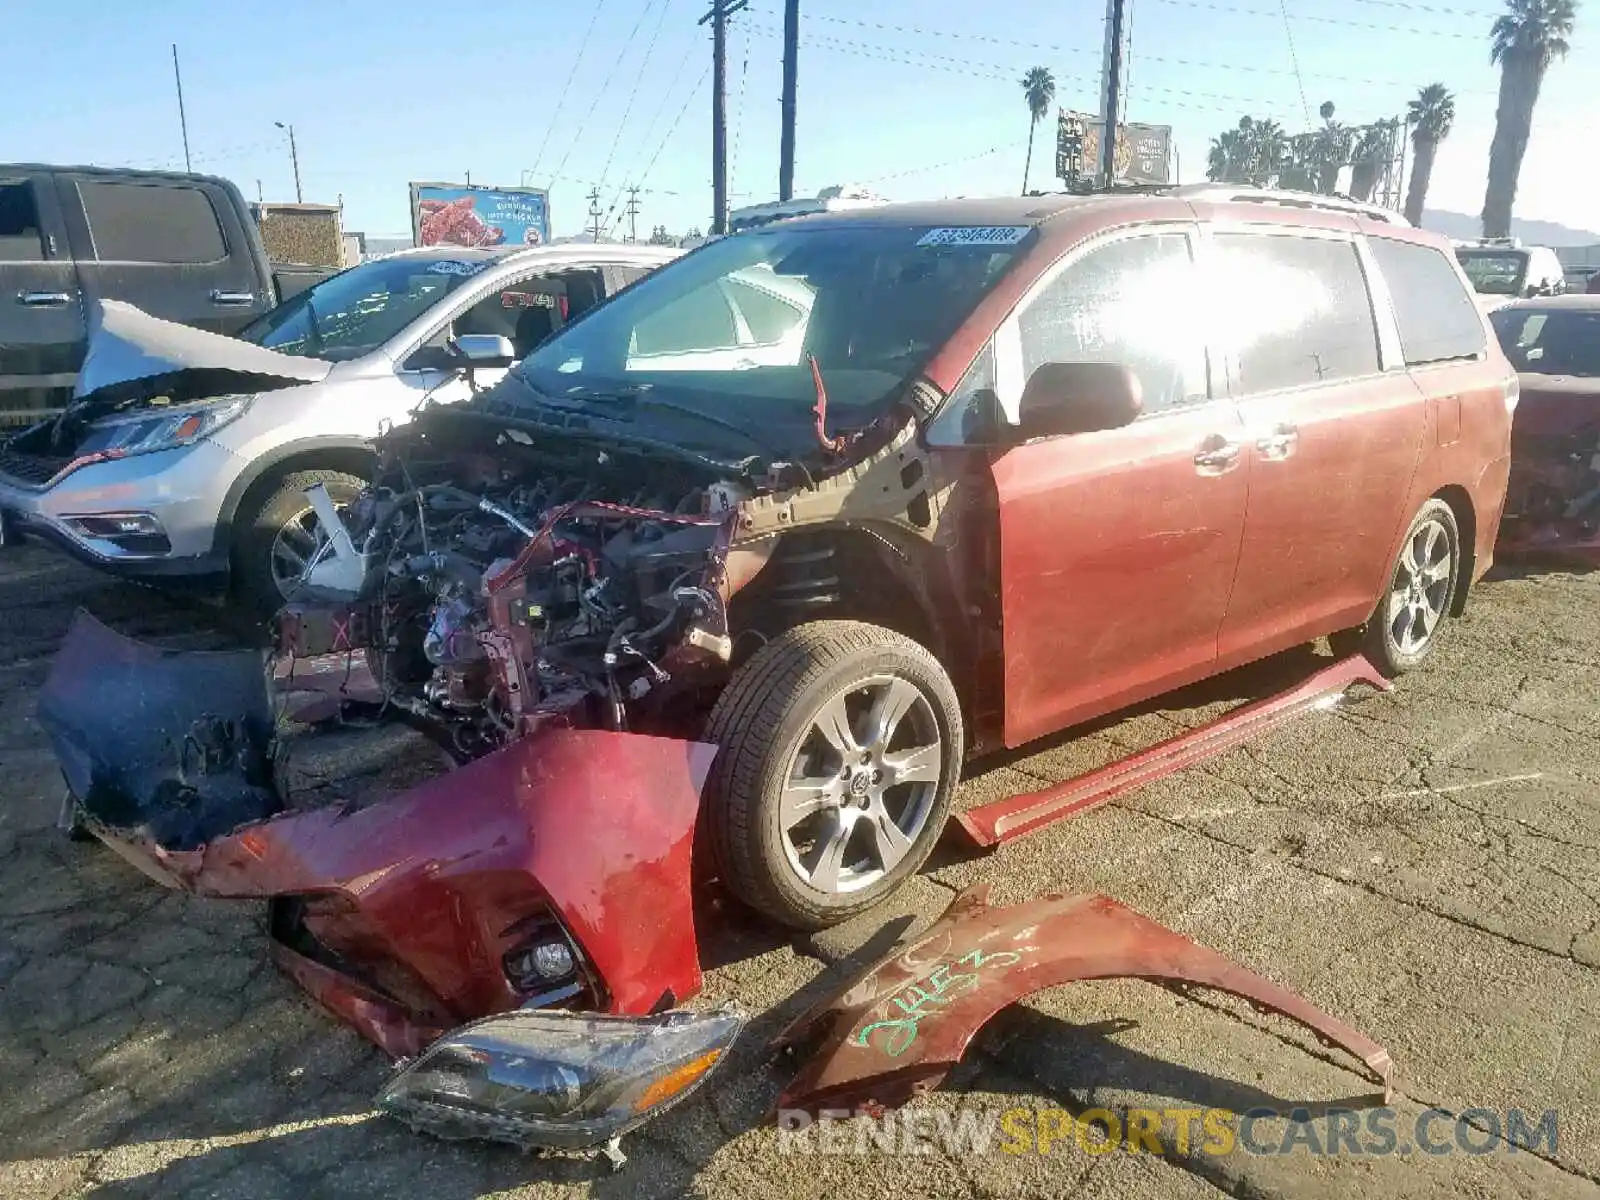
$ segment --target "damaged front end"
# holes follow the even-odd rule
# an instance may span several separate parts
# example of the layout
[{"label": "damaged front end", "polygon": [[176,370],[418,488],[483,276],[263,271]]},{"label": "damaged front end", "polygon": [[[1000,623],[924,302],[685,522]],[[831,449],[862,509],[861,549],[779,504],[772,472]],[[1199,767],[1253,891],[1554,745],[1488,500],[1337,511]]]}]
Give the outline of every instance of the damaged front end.
[{"label": "damaged front end", "polygon": [[[130,641],[79,613],[42,692],[39,713],[84,824],[114,850],[166,885],[204,896],[268,899],[272,957],[323,1006],[393,1056],[442,1055],[462,1037],[512,1039],[609,1014],[612,1041],[631,1029],[642,1045],[595,1059],[609,1072],[561,1108],[567,1089],[522,1104],[516,1079],[493,1091],[527,1143],[581,1147],[588,1131],[611,1137],[676,1093],[650,1072],[659,1066],[683,1091],[714,1064],[726,1023],[688,1037],[650,1038],[660,1027],[701,1029],[692,1015],[663,1016],[699,990],[701,980],[690,884],[694,819],[714,748],[693,742],[609,731],[548,728],[461,765],[435,753],[432,776],[408,788],[377,753],[363,763],[354,742],[296,769],[297,741],[318,734],[298,728],[274,704],[287,679],[259,652],[168,652]],[[551,1080],[572,1072],[570,1035],[552,1042]],[[419,742],[389,747],[414,779]],[[685,1059],[662,1053],[680,1040],[695,1050]],[[343,675],[323,671],[316,683],[339,689]],[[338,763],[343,777],[331,785],[325,773]],[[416,1085],[400,1090],[416,1106]]]},{"label": "damaged front end", "polygon": [[[40,715],[86,824],[112,848],[166,885],[205,896],[271,900],[273,954],[324,1003],[391,1054],[410,1055],[459,1022],[531,1004],[558,1004],[620,1014],[658,1012],[697,992],[700,979],[689,884],[694,820],[713,748],[693,742],[592,730],[551,729],[455,768],[442,760],[436,774],[410,789],[390,793],[359,774],[331,788],[288,769],[295,747],[272,719],[266,663],[251,652],[165,652],[125,639],[80,613],[40,698]],[[411,765],[418,755],[414,743],[397,751]]]},{"label": "damaged front end", "polygon": [[1524,375],[1513,429],[1511,462],[1506,505],[1496,545],[1497,556],[1551,557],[1588,567],[1600,566],[1600,417],[1596,411],[1597,392],[1596,379]]}]

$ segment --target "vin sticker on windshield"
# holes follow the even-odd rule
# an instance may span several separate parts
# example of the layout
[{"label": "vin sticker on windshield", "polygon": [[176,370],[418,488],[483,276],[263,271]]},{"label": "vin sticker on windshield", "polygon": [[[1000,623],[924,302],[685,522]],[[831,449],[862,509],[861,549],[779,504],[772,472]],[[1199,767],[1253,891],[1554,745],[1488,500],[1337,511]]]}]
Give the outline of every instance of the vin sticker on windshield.
[{"label": "vin sticker on windshield", "polygon": [[473,275],[484,269],[489,264],[485,262],[470,262],[459,260],[441,260],[430,265],[428,270],[434,273],[447,275],[468,276]]},{"label": "vin sticker on windshield", "polygon": [[930,230],[921,237],[916,244],[920,246],[984,245],[1014,245],[1028,233],[1030,226],[975,227],[941,227]]}]

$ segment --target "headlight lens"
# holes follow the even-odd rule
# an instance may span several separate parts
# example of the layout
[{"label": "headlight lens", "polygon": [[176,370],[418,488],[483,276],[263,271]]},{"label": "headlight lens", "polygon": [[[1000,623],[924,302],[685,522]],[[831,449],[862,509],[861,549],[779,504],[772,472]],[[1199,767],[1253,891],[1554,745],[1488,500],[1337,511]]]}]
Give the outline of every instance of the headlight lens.
[{"label": "headlight lens", "polygon": [[249,407],[254,398],[251,394],[220,397],[203,403],[165,409],[144,409],[134,414],[112,418],[95,423],[79,449],[84,454],[112,451],[130,455],[192,444],[241,416]]},{"label": "headlight lens", "polygon": [[624,1017],[541,1010],[520,1010],[479,1020],[447,1034],[396,1075],[376,1098],[379,1108],[439,1137],[501,1140],[523,1148],[584,1149],[600,1146],[687,1096],[706,1079],[736,1038],[745,1018],[734,1009],[702,1013],[675,1011],[647,1017]]}]

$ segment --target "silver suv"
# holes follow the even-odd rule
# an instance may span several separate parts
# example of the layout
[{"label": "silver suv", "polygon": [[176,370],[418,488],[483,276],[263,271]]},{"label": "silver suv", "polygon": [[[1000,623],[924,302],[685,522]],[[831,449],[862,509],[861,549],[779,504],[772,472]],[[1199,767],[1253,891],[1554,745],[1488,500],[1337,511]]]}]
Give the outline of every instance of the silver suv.
[{"label": "silver suv", "polygon": [[433,246],[376,259],[331,277],[267,313],[232,339],[160,321],[130,306],[107,302],[97,311],[70,408],[0,445],[0,540],[41,537],[91,566],[147,580],[182,580],[225,591],[264,614],[291,598],[325,534],[314,504],[338,507],[358,495],[376,465],[369,439],[406,420],[422,402],[454,403],[495,382],[533,346],[617,290],[676,256],[677,250],[639,244],[569,244],[514,251]]}]

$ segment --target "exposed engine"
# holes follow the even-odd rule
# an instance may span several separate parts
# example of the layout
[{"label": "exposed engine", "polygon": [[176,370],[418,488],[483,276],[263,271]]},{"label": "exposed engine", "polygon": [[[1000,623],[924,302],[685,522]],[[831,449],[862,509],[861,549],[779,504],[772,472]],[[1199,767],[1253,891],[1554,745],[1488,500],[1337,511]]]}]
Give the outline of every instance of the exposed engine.
[{"label": "exposed engine", "polygon": [[716,585],[731,510],[749,491],[745,485],[697,479],[693,469],[588,451],[590,471],[550,474],[530,451],[525,464],[501,443],[492,457],[453,454],[445,463],[401,465],[395,481],[370,489],[341,518],[349,543],[331,537],[304,576],[307,602],[290,605],[280,617],[279,652],[297,657],[362,650],[383,703],[448,731],[450,748],[463,757],[484,753],[551,720],[622,730],[688,685],[674,675],[728,657],[724,604]]}]

